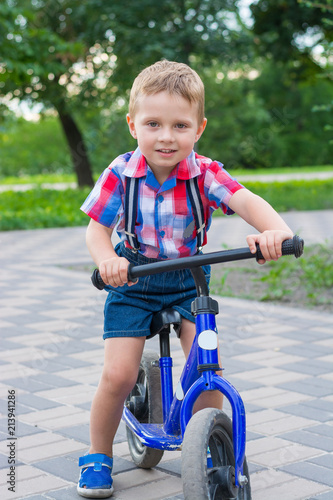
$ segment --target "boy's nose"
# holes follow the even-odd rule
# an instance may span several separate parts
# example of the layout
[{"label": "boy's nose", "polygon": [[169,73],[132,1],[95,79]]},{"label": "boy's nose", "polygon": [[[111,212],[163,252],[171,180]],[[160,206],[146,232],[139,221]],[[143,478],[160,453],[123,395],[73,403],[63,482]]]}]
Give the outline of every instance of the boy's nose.
[{"label": "boy's nose", "polygon": [[171,129],[167,127],[163,127],[165,128],[161,128],[160,133],[159,139],[164,142],[172,142],[174,139],[173,134]]}]

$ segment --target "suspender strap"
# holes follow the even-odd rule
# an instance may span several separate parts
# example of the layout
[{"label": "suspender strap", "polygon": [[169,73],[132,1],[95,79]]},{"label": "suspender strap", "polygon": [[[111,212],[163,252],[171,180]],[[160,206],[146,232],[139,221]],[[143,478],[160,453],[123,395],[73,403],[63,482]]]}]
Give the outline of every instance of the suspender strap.
[{"label": "suspender strap", "polygon": [[[138,251],[140,246],[135,233],[135,226],[137,214],[139,178],[129,177],[126,181],[125,204],[125,233],[129,244],[134,251]],[[197,177],[189,179],[185,181],[188,195],[191,203],[197,234],[197,246],[199,252],[202,248],[205,240],[206,229],[205,225],[204,210],[199,188]]]},{"label": "suspender strap", "polygon": [[197,237],[197,245],[198,251],[201,251],[204,243],[205,237],[205,225],[204,210],[198,183],[198,179],[199,178],[195,177],[190,179],[186,180],[187,191],[190,199],[191,205],[196,227]]},{"label": "suspender strap", "polygon": [[140,246],[135,233],[135,227],[137,212],[138,198],[139,178],[129,177],[126,181],[125,204],[125,232],[128,242],[134,251],[138,251],[140,248]]}]

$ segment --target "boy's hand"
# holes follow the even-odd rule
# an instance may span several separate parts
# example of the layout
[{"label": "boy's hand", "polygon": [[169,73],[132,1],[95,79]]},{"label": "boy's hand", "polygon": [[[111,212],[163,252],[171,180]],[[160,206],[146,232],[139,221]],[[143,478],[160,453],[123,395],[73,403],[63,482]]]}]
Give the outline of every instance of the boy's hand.
[{"label": "boy's hand", "polygon": [[113,287],[123,286],[126,282],[131,287],[134,283],[132,282],[128,282],[128,268],[129,264],[128,260],[123,257],[119,257],[117,256],[100,262],[99,267],[99,271],[104,283]]},{"label": "boy's hand", "polygon": [[293,234],[286,231],[280,230],[267,230],[259,234],[254,234],[247,236],[247,242],[249,246],[251,253],[256,253],[256,243],[258,243],[260,247],[264,260],[259,260],[258,263],[263,264],[267,261],[273,260],[275,261],[282,256],[282,242],[293,237]]}]

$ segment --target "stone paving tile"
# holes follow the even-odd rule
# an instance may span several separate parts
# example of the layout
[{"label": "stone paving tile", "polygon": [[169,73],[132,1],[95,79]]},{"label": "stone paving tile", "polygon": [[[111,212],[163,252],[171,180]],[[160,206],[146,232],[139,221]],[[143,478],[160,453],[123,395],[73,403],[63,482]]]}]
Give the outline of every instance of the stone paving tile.
[{"label": "stone paving tile", "polygon": [[[42,431],[41,430],[32,425],[28,425],[22,422],[18,421],[17,423],[16,436],[19,437],[27,436],[40,433]],[[8,422],[7,418],[1,418],[0,421],[0,430],[6,435],[6,439],[8,436]]]},{"label": "stone paving tile", "polygon": [[292,402],[294,403],[306,401],[306,400],[311,398],[311,396],[294,392],[288,391],[278,390],[278,388],[275,388],[278,392],[270,396],[264,396],[258,397],[255,402],[259,405],[265,408],[278,408]]},{"label": "stone paving tile", "polygon": [[333,438],[333,432],[332,425],[321,424],[319,425],[313,426],[308,429],[306,429],[310,432],[331,438]]},{"label": "stone paving tile", "polygon": [[250,425],[248,428],[254,432],[260,432],[266,435],[278,435],[285,432],[301,428],[306,428],[311,426],[315,422],[305,418],[289,415],[284,415],[281,419],[277,419],[273,421],[266,422],[255,425]]},{"label": "stone paving tile", "polygon": [[[78,368],[87,367],[91,366],[91,364],[77,359],[64,356],[58,356],[51,359],[48,359],[43,362],[48,373],[55,373],[71,368],[73,369]],[[20,364],[30,367],[28,366],[35,366],[36,362],[29,360]]]},{"label": "stone paving tile", "polygon": [[[262,466],[266,467],[275,468],[280,467],[284,464],[292,464],[297,461],[304,460],[318,456],[322,452],[317,449],[297,444],[288,444],[284,443],[284,445],[271,451],[263,452],[257,455],[251,455],[251,461]],[[289,472],[287,467],[284,471]]]},{"label": "stone paving tile", "polygon": [[291,464],[287,466],[282,467],[279,469],[304,478],[324,484],[328,486],[333,487],[333,476],[330,469],[312,463],[304,462],[300,462]]},{"label": "stone paving tile", "polygon": [[305,430],[299,430],[280,435],[280,437],[289,441],[297,442],[297,443],[306,445],[323,450],[324,451],[333,452],[333,438],[330,438],[309,432],[309,428]]},{"label": "stone paving tile", "polygon": [[332,495],[332,490],[331,490],[327,492],[319,495],[315,497],[308,498],[307,500],[332,500],[333,496]]},{"label": "stone paving tile", "polygon": [[42,461],[34,462],[34,466],[40,470],[54,475],[60,478],[69,482],[75,482],[75,479],[79,477],[79,470],[77,461],[68,456],[61,456],[52,458]]},{"label": "stone paving tile", "polygon": [[[51,491],[47,491],[47,493],[45,497],[40,498],[36,498],[36,500],[45,500],[45,498],[48,500],[78,500],[81,498],[77,493],[76,489],[76,485],[59,489]],[[31,500],[30,497],[29,500]]]},{"label": "stone paving tile", "polygon": [[89,425],[87,424],[82,425],[81,423],[81,425],[68,427],[63,427],[60,429],[55,430],[56,433],[69,438],[74,439],[81,442],[86,444],[87,446],[90,444],[89,431]]},{"label": "stone paving tile", "polygon": [[[270,469],[271,470],[265,469],[266,470],[259,471],[252,476],[251,477],[251,486],[252,490],[262,492],[266,490],[267,500],[268,500],[268,492],[270,492],[272,488],[281,484],[286,484],[294,479],[294,477],[282,471]],[[284,500],[284,496],[279,500]],[[255,497],[253,500],[257,500]]]},{"label": "stone paving tile", "polygon": [[332,363],[326,362],[321,359],[309,359],[306,363],[302,362],[291,363],[280,365],[280,368],[286,370],[294,372],[298,372],[310,375],[315,376],[331,372],[332,370]]},{"label": "stone paving tile", "polygon": [[311,399],[303,403],[305,406],[314,408],[320,411],[330,412],[333,418],[333,401],[331,401],[324,399],[318,398],[314,398],[316,399]]},{"label": "stone paving tile", "polygon": [[323,422],[327,422],[332,420],[332,412],[327,412],[323,410],[318,411],[318,409],[308,406],[306,406],[307,401],[303,402],[303,403],[295,405],[284,406],[280,409],[284,412],[299,416],[308,418],[312,420],[317,420]]},{"label": "stone paving tile", "polygon": [[181,476],[181,458],[177,458],[179,459],[175,459],[167,461],[161,462],[156,468],[157,470],[161,470],[162,472],[166,472],[171,473],[179,477]]},{"label": "stone paving tile", "polygon": [[307,461],[315,464],[320,465],[327,468],[331,470],[333,470],[333,454],[325,454],[309,460]]},{"label": "stone paving tile", "polygon": [[47,390],[43,390],[36,393],[36,395],[45,398],[53,400],[58,402],[63,403],[74,401],[82,403],[82,402],[91,401],[95,393],[96,388],[91,385],[83,384],[78,384],[63,388],[52,388]]},{"label": "stone paving tile", "polygon": [[317,379],[314,377],[307,379],[303,381],[293,381],[286,383],[278,384],[278,387],[284,388],[289,390],[308,395],[313,396],[321,397],[326,396],[332,394],[332,382],[321,379]]},{"label": "stone paving tile", "polygon": [[327,491],[327,486],[300,478],[298,479],[293,479],[289,481],[280,483],[272,486],[268,483],[263,489],[256,489],[256,496],[255,500],[267,500],[269,495],[269,500],[308,500],[309,495],[315,495]]},{"label": "stone paving tile", "polygon": [[[161,492],[163,492],[163,497],[166,497],[177,494],[182,493],[182,484],[181,479],[175,476],[170,476],[160,471],[154,470],[136,470],[130,471],[115,477],[114,483],[115,485],[115,489],[114,498],[124,500],[136,500],[139,498],[145,498],[145,500],[159,500],[161,497]],[[145,483],[150,482],[150,488],[147,488]]]},{"label": "stone paving tile", "polygon": [[283,353],[295,355],[305,357],[311,359],[316,358],[320,356],[326,355],[328,350],[327,346],[323,346],[316,344],[313,342],[310,344],[306,344],[304,343],[300,345],[282,347],[281,350]]}]

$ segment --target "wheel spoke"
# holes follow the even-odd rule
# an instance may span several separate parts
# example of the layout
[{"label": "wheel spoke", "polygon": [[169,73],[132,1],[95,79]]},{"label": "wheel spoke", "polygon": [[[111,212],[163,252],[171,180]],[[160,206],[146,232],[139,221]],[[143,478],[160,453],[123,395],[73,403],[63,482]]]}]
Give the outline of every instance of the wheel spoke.
[{"label": "wheel spoke", "polygon": [[223,440],[223,437],[216,433],[215,433],[210,436],[209,445],[210,449],[212,458],[213,466],[217,467],[227,465],[230,463],[225,444]]},{"label": "wheel spoke", "polygon": [[213,500],[218,500],[218,485],[214,484],[210,484],[209,487],[210,499]]}]

